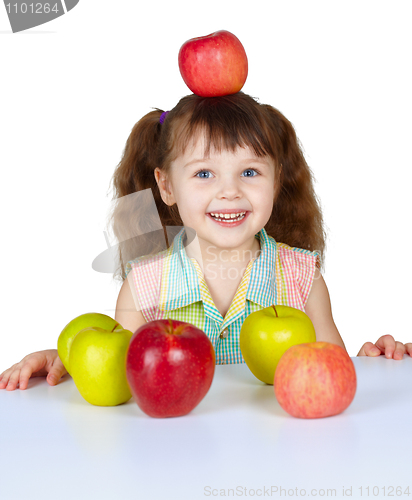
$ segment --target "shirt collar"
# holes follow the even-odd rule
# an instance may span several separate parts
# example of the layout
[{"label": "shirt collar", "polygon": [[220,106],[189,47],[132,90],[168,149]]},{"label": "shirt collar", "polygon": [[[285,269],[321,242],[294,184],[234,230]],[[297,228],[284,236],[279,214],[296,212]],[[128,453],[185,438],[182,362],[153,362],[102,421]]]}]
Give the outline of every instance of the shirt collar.
[{"label": "shirt collar", "polygon": [[[184,226],[175,237],[164,262],[159,308],[164,311],[174,310],[202,300],[199,285],[198,275],[194,264],[187,255],[183,243],[185,229]],[[276,281],[275,277],[276,243],[273,237],[269,236],[264,228],[255,235],[260,241],[261,252],[258,258],[254,260],[251,272],[246,299],[257,303],[263,307],[268,307],[274,303]]]}]

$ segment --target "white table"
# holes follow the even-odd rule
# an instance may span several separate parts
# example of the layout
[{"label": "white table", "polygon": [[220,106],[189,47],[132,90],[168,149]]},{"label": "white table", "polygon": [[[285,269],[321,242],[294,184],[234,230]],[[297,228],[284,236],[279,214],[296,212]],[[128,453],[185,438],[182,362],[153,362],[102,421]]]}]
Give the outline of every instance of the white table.
[{"label": "white table", "polygon": [[[357,394],[349,408],[339,415],[321,419],[304,420],[291,417],[277,404],[273,388],[257,380],[245,365],[217,365],[211,389],[201,403],[187,416],[155,420],[143,413],[132,399],[127,403],[116,407],[93,407],[82,398],[70,376],[66,375],[57,386],[49,387],[44,377],[31,379],[27,390],[0,391],[0,500],[40,499],[75,500],[141,500],[263,497],[272,498],[311,497],[346,498],[352,489],[352,498],[412,498],[412,358],[405,355],[402,360],[359,357],[353,358],[358,378]],[[397,495],[396,490],[404,492],[409,485],[409,495]]]}]

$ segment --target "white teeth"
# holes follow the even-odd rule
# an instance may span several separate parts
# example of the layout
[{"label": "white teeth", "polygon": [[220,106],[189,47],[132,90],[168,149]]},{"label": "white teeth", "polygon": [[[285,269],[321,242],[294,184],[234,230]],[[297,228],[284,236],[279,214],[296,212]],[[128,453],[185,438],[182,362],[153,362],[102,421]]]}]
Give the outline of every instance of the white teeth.
[{"label": "white teeth", "polygon": [[227,220],[231,222],[235,222],[241,220],[245,217],[246,212],[241,212],[243,213],[235,214],[218,214],[210,213],[210,215],[218,221]]},{"label": "white teeth", "polygon": [[219,217],[222,219],[234,219],[239,217],[245,215],[246,212],[241,212],[243,213],[233,214],[210,213],[214,217]]}]

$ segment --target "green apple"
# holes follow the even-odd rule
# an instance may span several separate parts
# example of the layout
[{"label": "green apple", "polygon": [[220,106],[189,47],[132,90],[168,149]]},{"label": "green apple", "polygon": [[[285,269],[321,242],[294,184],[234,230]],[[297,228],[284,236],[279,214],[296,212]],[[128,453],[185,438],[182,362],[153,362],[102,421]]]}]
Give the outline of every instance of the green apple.
[{"label": "green apple", "polygon": [[75,318],[67,324],[60,334],[58,340],[57,346],[58,354],[65,368],[69,374],[71,374],[69,368],[69,355],[71,343],[79,331],[88,327],[99,327],[108,330],[113,331],[116,327],[120,326],[118,322],[106,315],[98,313],[86,313]]},{"label": "green apple", "polygon": [[82,397],[91,404],[101,406],[115,406],[126,402],[132,397],[126,377],[126,356],[133,332],[123,329],[120,325],[112,332],[99,327],[88,327],[77,333],[71,344],[69,356],[69,365],[71,369],[71,375]]},{"label": "green apple", "polygon": [[267,384],[273,384],[275,371],[281,357],[288,348],[294,345],[303,343],[316,342],[316,336],[313,324],[309,317],[301,310],[287,306],[273,305],[250,314],[244,321],[240,332],[239,343],[242,355],[248,367],[257,378]]}]

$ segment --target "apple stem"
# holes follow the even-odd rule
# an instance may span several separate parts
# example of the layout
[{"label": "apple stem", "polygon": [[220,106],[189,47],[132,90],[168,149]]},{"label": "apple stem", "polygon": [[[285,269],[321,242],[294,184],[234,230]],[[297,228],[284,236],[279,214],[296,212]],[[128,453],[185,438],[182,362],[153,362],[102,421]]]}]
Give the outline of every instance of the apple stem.
[{"label": "apple stem", "polygon": [[273,308],[275,312],[276,316],[277,318],[278,316],[277,312],[275,306],[275,305],[272,305]]},{"label": "apple stem", "polygon": [[169,317],[168,319],[170,327],[170,329],[169,333],[172,334],[173,332],[173,323],[171,319]]},{"label": "apple stem", "polygon": [[117,322],[112,331],[113,333],[115,329],[119,326],[121,325],[118,323]]}]

